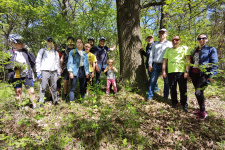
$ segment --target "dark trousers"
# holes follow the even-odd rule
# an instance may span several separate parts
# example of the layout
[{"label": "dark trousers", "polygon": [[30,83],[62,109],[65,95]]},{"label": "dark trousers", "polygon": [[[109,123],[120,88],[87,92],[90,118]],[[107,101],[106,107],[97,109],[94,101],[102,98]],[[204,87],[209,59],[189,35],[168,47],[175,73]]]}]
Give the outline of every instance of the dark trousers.
[{"label": "dark trousers", "polygon": [[179,86],[180,96],[180,102],[183,107],[187,107],[187,79],[184,78],[184,73],[182,72],[178,72],[174,73],[168,73],[168,78],[170,90],[172,102],[173,107],[174,106],[178,103],[177,96],[177,82]]},{"label": "dark trousers", "polygon": [[85,94],[86,90],[85,85],[86,81],[86,77],[84,67],[80,67],[78,71],[78,72],[76,77],[75,75],[73,79],[71,79],[71,89],[69,95],[70,101],[74,101],[74,92],[75,92],[78,79],[79,79],[80,87],[80,93],[82,98],[84,99]]},{"label": "dark trousers", "polygon": [[200,107],[200,111],[203,112],[205,111],[205,104],[204,91],[207,85],[207,79],[206,75],[202,75],[199,73],[191,73],[191,76],[192,82],[195,88],[195,94],[198,101],[199,107]]}]

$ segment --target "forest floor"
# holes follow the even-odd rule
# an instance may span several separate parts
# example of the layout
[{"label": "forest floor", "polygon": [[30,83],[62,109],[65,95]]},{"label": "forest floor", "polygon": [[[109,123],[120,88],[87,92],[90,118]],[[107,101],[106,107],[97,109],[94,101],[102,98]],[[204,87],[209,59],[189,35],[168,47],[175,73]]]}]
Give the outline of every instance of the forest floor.
[{"label": "forest floor", "polygon": [[[18,109],[15,102],[12,89],[9,85],[1,84],[0,97],[0,108],[0,149],[63,149],[67,150],[72,149],[99,149],[101,150],[110,149],[188,149],[192,150],[197,149],[225,149],[225,100],[224,96],[225,86],[218,82],[215,86],[209,85],[205,91],[206,99],[206,109],[209,117],[202,121],[198,120],[193,113],[198,107],[197,101],[194,94],[194,89],[190,81],[188,84],[188,113],[183,112],[182,107],[174,110],[171,106],[171,100],[164,100],[162,97],[162,90],[159,91],[151,102],[146,102],[146,97],[135,92],[129,86],[120,90],[118,95],[114,95],[106,96],[104,86],[98,95],[96,91],[91,91],[90,96],[85,98],[84,100],[78,99],[74,103],[70,104],[60,99],[60,104],[54,107],[50,101],[46,102],[43,108],[33,110],[28,106],[23,107],[23,109]],[[160,89],[163,89],[163,80],[160,78],[158,82]],[[38,82],[35,86],[35,91],[38,95],[39,88]],[[28,95],[24,95],[24,102],[28,99]]]}]

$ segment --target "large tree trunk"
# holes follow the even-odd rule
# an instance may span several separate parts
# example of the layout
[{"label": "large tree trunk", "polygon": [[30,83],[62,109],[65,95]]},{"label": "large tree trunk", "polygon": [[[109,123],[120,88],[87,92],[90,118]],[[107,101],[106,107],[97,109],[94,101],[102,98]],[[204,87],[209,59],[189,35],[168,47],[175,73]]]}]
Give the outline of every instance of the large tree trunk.
[{"label": "large tree trunk", "polygon": [[125,84],[127,80],[134,86],[141,90],[141,91],[146,92],[147,88],[147,79],[146,72],[143,60],[139,50],[140,50],[141,43],[140,22],[140,10],[141,12],[140,4],[140,0],[118,0],[116,1],[117,7],[117,20],[118,32],[119,40],[120,62],[120,83],[124,85]]}]

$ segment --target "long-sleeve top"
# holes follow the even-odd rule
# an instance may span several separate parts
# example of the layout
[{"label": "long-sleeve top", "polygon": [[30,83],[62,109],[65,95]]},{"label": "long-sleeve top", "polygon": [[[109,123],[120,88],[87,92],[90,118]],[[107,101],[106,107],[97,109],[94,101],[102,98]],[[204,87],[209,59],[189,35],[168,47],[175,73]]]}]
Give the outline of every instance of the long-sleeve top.
[{"label": "long-sleeve top", "polygon": [[49,71],[57,71],[58,75],[60,75],[60,64],[59,57],[58,53],[54,50],[53,49],[49,50],[46,49],[48,48],[43,48],[39,50],[36,60],[36,71],[38,75],[42,73],[40,72],[44,70]]},{"label": "long-sleeve top", "polygon": [[[9,64],[5,67],[8,69],[8,76],[9,82],[13,82],[12,81],[15,76],[15,73],[18,68],[13,65],[16,60],[16,54],[14,49],[10,49],[12,50],[7,50],[6,53],[10,53],[11,55],[10,59],[7,61],[13,62]],[[28,73],[27,76],[29,78],[33,78],[33,75],[31,65],[27,54],[24,50],[22,51],[21,52],[26,61],[26,63],[29,67]],[[32,54],[30,51],[30,55],[33,55],[34,58],[33,52]]]},{"label": "long-sleeve top", "polygon": [[148,62],[149,66],[152,66],[153,62],[158,63],[163,63],[163,57],[165,52],[167,48],[169,48],[173,47],[172,42],[168,41],[166,41],[162,43],[161,42],[157,42],[152,45],[152,49],[149,55],[149,60]]},{"label": "long-sleeve top", "polygon": [[149,45],[149,43],[146,47],[146,53],[143,49],[143,51],[141,51],[142,55],[144,55],[146,58],[146,62],[145,62],[147,70],[148,68],[149,64],[148,66],[149,57],[152,47],[152,46],[155,42],[155,40],[153,44],[152,42],[152,45]]},{"label": "long-sleeve top", "polygon": [[[206,74],[209,78],[211,78],[215,75],[217,74],[218,64],[217,65],[218,61],[218,56],[216,48],[210,46],[204,45],[206,46],[203,46],[201,50],[199,52],[199,57],[198,55],[199,59],[197,60],[199,60],[198,64],[199,64],[200,73],[202,74]],[[198,49],[199,48],[195,49],[193,53],[192,52],[191,63],[194,64],[194,60],[193,58]],[[193,68],[192,66],[191,69]]]},{"label": "long-sleeve top", "polygon": [[83,51],[82,53],[84,54],[80,55],[80,53],[79,53],[77,48],[72,50],[71,50],[69,54],[69,57],[67,65],[68,72],[72,72],[74,76],[77,76],[78,70],[79,72],[79,67],[80,67],[84,66],[85,74],[88,75],[89,73],[89,66],[88,57],[87,53]]}]

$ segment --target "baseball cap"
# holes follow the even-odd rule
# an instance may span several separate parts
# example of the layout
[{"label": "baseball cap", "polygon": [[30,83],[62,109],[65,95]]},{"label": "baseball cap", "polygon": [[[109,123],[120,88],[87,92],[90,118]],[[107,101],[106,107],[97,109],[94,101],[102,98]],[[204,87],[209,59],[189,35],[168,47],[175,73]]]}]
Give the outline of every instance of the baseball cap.
[{"label": "baseball cap", "polygon": [[49,41],[51,39],[53,43],[53,38],[52,37],[48,37],[47,36],[46,41]]},{"label": "baseball cap", "polygon": [[89,40],[93,40],[95,43],[95,39],[93,37],[89,37],[88,40],[89,42]]},{"label": "baseball cap", "polygon": [[103,37],[100,37],[99,41],[102,40],[107,40]]},{"label": "baseball cap", "polygon": [[145,38],[148,39],[146,38],[151,38],[152,37],[153,39],[153,36],[151,35],[149,35]]},{"label": "baseball cap", "polygon": [[164,31],[162,32],[166,32],[168,31],[164,28],[163,28],[159,30],[159,32]]},{"label": "baseball cap", "polygon": [[24,38],[21,36],[17,34],[9,34],[9,40],[13,42],[14,43],[24,43]]}]

